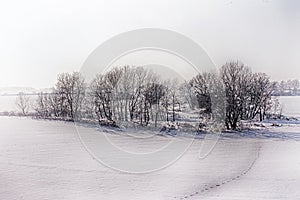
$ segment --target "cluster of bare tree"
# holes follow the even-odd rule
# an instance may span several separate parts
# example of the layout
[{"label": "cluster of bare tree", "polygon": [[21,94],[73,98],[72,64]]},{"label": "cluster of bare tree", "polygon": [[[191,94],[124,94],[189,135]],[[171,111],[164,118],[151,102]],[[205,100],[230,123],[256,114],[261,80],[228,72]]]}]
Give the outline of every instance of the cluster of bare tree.
[{"label": "cluster of bare tree", "polygon": [[[229,62],[222,66],[219,74],[224,88],[226,105],[225,124],[228,129],[236,129],[240,120],[250,120],[255,118],[258,116],[261,121],[266,116],[266,112],[271,108],[271,96],[274,86],[267,75],[263,73],[255,73],[251,72],[250,68],[239,62]],[[203,113],[212,113],[212,107],[211,96],[217,94],[222,95],[220,92],[212,91],[213,88],[219,85],[217,76],[213,73],[203,73],[195,76],[189,83],[192,94],[196,96],[197,107],[203,109]]]},{"label": "cluster of bare tree", "polygon": [[263,120],[266,113],[271,107],[271,96],[273,89],[273,85],[270,81],[269,77],[263,73],[252,73],[250,68],[239,62],[232,62],[224,64],[221,69],[221,74],[223,83],[225,87],[227,105],[226,110],[226,120],[225,122],[228,129],[236,129],[238,124],[239,120],[254,119],[258,114],[260,120]]},{"label": "cluster of bare tree", "polygon": [[127,66],[120,68],[116,68],[104,74],[100,74],[96,76],[89,86],[87,85],[79,73],[66,74],[66,73],[58,75],[57,82],[52,93],[40,93],[37,100],[36,111],[40,117],[54,117],[74,120],[77,119],[96,119],[101,124],[115,125],[118,122],[125,122],[147,126],[152,123],[156,128],[159,122],[174,122],[180,119],[180,114],[197,109],[200,115],[204,115],[210,118],[214,108],[212,104],[218,104],[210,97],[223,95],[214,88],[222,88],[225,92],[226,110],[225,121],[227,129],[236,129],[239,121],[245,119],[252,119],[259,115],[262,120],[270,106],[270,99],[272,91],[272,85],[268,77],[262,73],[252,73],[249,68],[238,62],[231,62],[224,65],[221,69],[221,78],[214,73],[200,73],[188,82],[183,83],[177,80],[163,80],[156,73],[141,67],[131,67]]},{"label": "cluster of bare tree", "polygon": [[57,78],[57,82],[55,87],[53,88],[51,93],[39,93],[35,108],[38,116],[47,118],[50,117],[61,118],[73,120],[77,117],[76,114],[80,111],[85,95],[86,84],[83,79],[78,72],[71,73],[73,74],[65,73],[59,74]]},{"label": "cluster of bare tree", "polygon": [[[171,121],[175,121],[175,115],[176,109],[180,104],[177,98],[177,85],[175,81],[162,81],[158,75],[141,67],[130,67],[126,66],[122,68],[116,68],[105,74],[100,74],[96,76],[90,85],[86,85],[83,78],[77,73],[68,74],[68,73],[59,74],[56,85],[51,93],[39,93],[35,109],[38,116],[47,118],[51,117],[56,118],[62,118],[72,120],[86,118],[96,118],[101,123],[115,124],[116,121],[133,122],[146,126],[152,121],[157,127],[157,122],[162,120]],[[172,107],[172,113],[169,113],[170,107]]]},{"label": "cluster of bare tree", "polygon": [[153,72],[141,67],[130,67],[126,66],[122,68],[117,68],[105,74],[96,76],[89,89],[89,92],[98,121],[101,122],[103,119],[107,121],[118,121],[140,123],[138,124],[146,126],[153,121],[156,127],[158,121],[169,121],[169,108],[172,104],[172,121],[175,121],[175,107],[179,104],[176,95],[177,90],[175,85],[170,82],[162,81],[157,74],[153,73]]}]

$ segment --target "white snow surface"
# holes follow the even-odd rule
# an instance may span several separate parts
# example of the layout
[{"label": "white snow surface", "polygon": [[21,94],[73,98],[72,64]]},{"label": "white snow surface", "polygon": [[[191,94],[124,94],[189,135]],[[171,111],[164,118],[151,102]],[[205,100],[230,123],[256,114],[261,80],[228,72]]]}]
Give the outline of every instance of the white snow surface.
[{"label": "white snow surface", "polygon": [[[284,123],[279,127],[269,127],[269,130],[261,130],[249,131],[242,134],[232,133],[224,133],[211,153],[204,159],[198,159],[199,150],[203,140],[199,137],[179,160],[167,168],[155,172],[143,174],[132,174],[115,171],[104,166],[91,157],[83,147],[78,137],[74,124],[69,122],[65,122],[41,120],[32,120],[28,118],[0,117],[0,199],[6,200],[21,199],[31,200],[60,199],[74,200],[91,199],[115,199],[119,200],[126,199],[199,199],[220,200],[226,199],[230,200],[277,199],[300,199],[300,143],[299,139],[300,131],[300,125],[296,123]],[[113,137],[118,144],[130,150],[136,149],[146,151],[151,145],[156,147],[170,138],[184,142],[191,139],[187,137],[155,136],[147,143],[141,143],[140,139],[113,132]],[[80,127],[89,130],[91,135],[103,134],[101,131],[86,127]]]}]

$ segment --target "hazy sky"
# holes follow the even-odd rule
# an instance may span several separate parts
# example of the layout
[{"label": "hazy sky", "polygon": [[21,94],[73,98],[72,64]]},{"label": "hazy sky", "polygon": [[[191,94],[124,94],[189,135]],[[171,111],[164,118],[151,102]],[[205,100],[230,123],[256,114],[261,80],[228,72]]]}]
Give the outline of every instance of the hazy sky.
[{"label": "hazy sky", "polygon": [[84,61],[93,50],[104,41],[117,34],[134,29],[151,27],[168,29],[184,34],[197,42],[205,49],[216,65],[220,66],[229,60],[240,60],[252,67],[254,71],[266,72],[275,80],[283,79],[300,78],[300,0],[210,0],[206,1],[194,0],[185,1],[173,0],[150,0],[146,1],[138,0],[121,0],[117,1],[109,0],[102,1],[96,0],[75,1],[71,0],[67,1],[53,0],[45,1],[37,0],[17,1],[12,0],[0,2],[0,87],[7,86],[30,86],[38,88],[49,87],[54,84],[57,73],[74,71],[79,70]]}]

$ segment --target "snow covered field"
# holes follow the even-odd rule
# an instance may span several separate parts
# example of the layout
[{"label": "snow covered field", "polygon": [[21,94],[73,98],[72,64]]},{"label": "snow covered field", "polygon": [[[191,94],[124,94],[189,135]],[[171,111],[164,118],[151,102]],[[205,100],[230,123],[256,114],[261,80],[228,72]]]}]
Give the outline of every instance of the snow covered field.
[{"label": "snow covered field", "polygon": [[[105,167],[92,158],[83,147],[78,137],[74,124],[70,123],[41,120],[33,120],[26,118],[0,117],[0,199],[10,200],[15,199],[28,199],[32,200],[49,199],[179,199],[226,199],[230,200],[237,199],[300,199],[300,186],[300,124],[287,123],[280,127],[274,127],[267,131],[249,132],[246,137],[242,137],[227,133],[219,141],[211,153],[205,159],[199,160],[198,155],[202,140],[197,139],[183,156],[177,162],[166,168],[152,173],[142,174],[131,174],[119,172]],[[112,136],[117,144],[128,150],[147,151],[150,146],[158,147],[169,139],[184,143],[189,142],[187,138],[179,138],[155,136],[145,143],[140,144],[140,139],[123,135],[116,134]],[[103,134],[94,129],[81,127],[79,128],[88,130],[91,137]],[[120,156],[120,162],[122,158],[119,154],[113,156]],[[108,160],[112,155],[107,155]]]}]

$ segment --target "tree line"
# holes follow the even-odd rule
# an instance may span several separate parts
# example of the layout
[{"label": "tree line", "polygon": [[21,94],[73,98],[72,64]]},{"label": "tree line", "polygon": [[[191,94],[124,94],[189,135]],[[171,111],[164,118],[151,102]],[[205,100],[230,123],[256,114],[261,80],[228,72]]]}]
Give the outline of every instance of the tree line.
[{"label": "tree line", "polygon": [[273,95],[276,96],[293,96],[300,95],[300,84],[299,80],[295,79],[294,80],[290,80],[277,82],[278,81],[274,82],[274,90]]},{"label": "tree line", "polygon": [[99,124],[104,125],[116,126],[119,123],[129,123],[141,126],[151,126],[159,127],[163,122],[174,123],[180,123],[184,114],[196,111],[199,117],[212,118],[213,110],[218,108],[212,106],[220,103],[215,103],[211,95],[223,95],[213,90],[218,87],[222,89],[225,101],[224,120],[225,127],[228,129],[237,129],[238,125],[241,120],[249,120],[257,118],[260,120],[264,119],[271,106],[271,95],[273,91],[274,85],[266,74],[262,73],[253,73],[250,68],[238,61],[236,62],[229,62],[222,66],[218,74],[210,72],[200,73],[195,76],[189,81],[181,81],[177,79],[171,80],[164,80],[157,73],[142,67],[134,67],[126,66],[114,69],[104,74],[97,74],[91,83],[87,84],[82,76],[78,72],[70,73],[63,73],[58,75],[56,84],[53,88],[51,93],[39,93],[35,106],[36,116],[43,118],[53,118],[73,120],[77,120],[96,119]]}]

